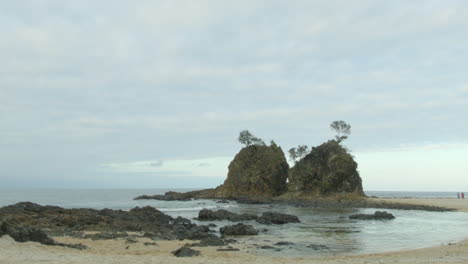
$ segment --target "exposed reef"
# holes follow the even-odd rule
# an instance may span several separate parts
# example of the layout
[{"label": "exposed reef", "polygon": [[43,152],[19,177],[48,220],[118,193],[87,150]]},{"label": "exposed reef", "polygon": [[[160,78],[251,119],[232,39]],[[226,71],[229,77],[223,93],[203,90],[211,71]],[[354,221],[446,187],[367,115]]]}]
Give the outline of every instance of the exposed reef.
[{"label": "exposed reef", "polygon": [[287,214],[272,212],[265,212],[260,216],[252,214],[238,214],[222,209],[214,211],[207,209],[203,209],[199,212],[198,221],[207,221],[226,220],[236,222],[245,221],[249,221],[254,220],[259,223],[268,225],[275,224],[297,223],[301,222],[300,221],[297,216]]},{"label": "exposed reef", "polygon": [[[38,238],[45,242],[48,239],[43,234],[65,235],[78,231],[121,232],[136,232],[145,233],[146,237],[159,240],[190,239],[193,240],[200,240],[208,237],[215,236],[210,231],[208,226],[192,224],[190,220],[181,217],[175,218],[165,214],[152,207],[148,206],[142,208],[136,207],[129,211],[105,209],[101,210],[87,209],[66,209],[55,206],[43,206],[28,202],[24,202],[0,208],[0,223],[2,223],[2,230],[0,234],[13,234],[14,237],[15,230],[20,230],[21,237],[28,236],[32,238]],[[122,234],[109,235],[103,234],[98,238],[121,236]],[[34,229],[29,229],[23,230],[23,227],[34,227]]]}]

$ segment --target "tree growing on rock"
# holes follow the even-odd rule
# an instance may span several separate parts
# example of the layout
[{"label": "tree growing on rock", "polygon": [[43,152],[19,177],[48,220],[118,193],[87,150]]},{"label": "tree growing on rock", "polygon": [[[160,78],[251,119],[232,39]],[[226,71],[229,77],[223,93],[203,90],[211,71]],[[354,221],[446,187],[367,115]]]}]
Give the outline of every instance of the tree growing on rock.
[{"label": "tree growing on rock", "polygon": [[336,141],[339,143],[344,140],[348,138],[348,137],[351,133],[351,125],[345,122],[345,121],[339,120],[341,121],[334,121],[330,124],[330,128],[336,132],[337,134],[335,137]]},{"label": "tree growing on rock", "polygon": [[288,151],[290,156],[290,160],[296,163],[299,159],[300,160],[307,155],[309,151],[308,146],[304,145],[299,145],[299,146],[292,148]]},{"label": "tree growing on rock", "polygon": [[247,146],[247,147],[251,145],[265,145],[264,141],[261,139],[256,137],[247,130],[244,130],[240,132],[238,139],[239,142]]}]

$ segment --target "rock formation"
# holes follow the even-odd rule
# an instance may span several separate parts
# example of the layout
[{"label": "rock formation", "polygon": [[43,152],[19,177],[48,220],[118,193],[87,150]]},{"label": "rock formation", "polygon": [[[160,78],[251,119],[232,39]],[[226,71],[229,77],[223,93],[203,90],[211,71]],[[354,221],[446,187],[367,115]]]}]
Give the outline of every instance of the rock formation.
[{"label": "rock formation", "polygon": [[362,182],[357,169],[357,164],[347,150],[341,146],[336,140],[330,140],[317,147],[313,147],[310,153],[298,162],[289,172],[289,193],[295,194],[296,196],[315,197],[342,194],[353,194],[357,196],[363,196]]},{"label": "rock formation", "polygon": [[246,196],[249,197],[272,197],[280,195],[287,190],[287,181],[289,165],[286,160],[283,152],[281,148],[275,145],[270,146],[258,145],[254,145],[243,148],[235,157],[234,160],[230,163],[228,175],[223,185],[216,188],[214,192],[216,197],[223,198],[234,198]]}]

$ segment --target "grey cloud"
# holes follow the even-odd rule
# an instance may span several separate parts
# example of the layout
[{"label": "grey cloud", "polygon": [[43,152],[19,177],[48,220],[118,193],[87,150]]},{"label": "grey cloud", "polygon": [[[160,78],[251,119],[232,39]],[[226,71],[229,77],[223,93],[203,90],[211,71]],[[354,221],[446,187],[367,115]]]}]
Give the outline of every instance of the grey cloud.
[{"label": "grey cloud", "polygon": [[[79,168],[72,165],[55,170],[53,164],[47,161],[60,155],[65,159],[79,160],[80,168],[92,170],[98,164],[130,160],[175,159],[233,155],[239,148],[236,137],[239,130],[247,128],[267,140],[272,138],[285,148],[301,143],[316,144],[332,136],[327,126],[332,120],[345,119],[353,125],[353,134],[348,141],[352,149],[365,149],[370,146],[445,140],[464,141],[467,127],[459,122],[468,114],[465,71],[468,28],[468,4],[464,1],[361,1],[352,3],[348,1],[195,1],[141,1],[134,3],[123,1],[82,1],[76,2],[50,1],[5,1],[0,4],[0,29],[3,33],[0,45],[0,116],[1,156],[7,164],[26,163],[47,173],[60,175]],[[0,174],[33,174],[35,170],[10,165],[0,168]]]},{"label": "grey cloud", "polygon": [[151,161],[150,166],[155,167],[160,167],[164,164],[163,161],[155,161],[157,162],[152,162]]}]

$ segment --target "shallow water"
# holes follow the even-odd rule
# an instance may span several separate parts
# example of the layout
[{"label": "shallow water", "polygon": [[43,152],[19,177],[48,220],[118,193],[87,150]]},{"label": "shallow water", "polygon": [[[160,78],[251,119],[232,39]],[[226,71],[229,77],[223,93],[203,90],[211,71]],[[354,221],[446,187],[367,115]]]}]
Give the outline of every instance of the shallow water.
[{"label": "shallow water", "polygon": [[[348,255],[420,248],[439,245],[458,241],[468,236],[468,214],[456,212],[431,212],[411,210],[385,210],[395,215],[397,219],[386,221],[361,221],[348,219],[349,215],[359,213],[372,213],[378,209],[330,209],[298,208],[285,205],[246,205],[233,202],[225,204],[210,200],[179,201],[133,200],[136,196],[143,194],[161,194],[168,190],[74,190],[19,189],[15,190],[0,190],[0,207],[22,201],[29,201],[45,205],[55,205],[67,208],[92,208],[99,209],[106,208],[127,210],[136,206],[143,206],[150,205],[174,217],[180,216],[192,219],[198,215],[198,211],[203,208],[216,209],[225,209],[239,213],[249,213],[260,214],[265,211],[273,211],[291,214],[298,216],[302,223],[287,224],[280,226],[273,225],[269,226],[259,224],[253,221],[248,223],[259,229],[269,229],[254,237],[235,238],[241,243],[248,246],[250,252],[255,254],[286,257]],[[386,192],[380,196],[393,197],[445,197],[450,193],[396,193]],[[294,242],[294,246],[273,246],[278,241]],[[233,222],[223,221],[210,221],[218,226],[215,230]],[[258,249],[262,246],[272,246],[282,249],[278,252],[273,249]]]}]

